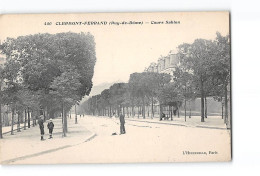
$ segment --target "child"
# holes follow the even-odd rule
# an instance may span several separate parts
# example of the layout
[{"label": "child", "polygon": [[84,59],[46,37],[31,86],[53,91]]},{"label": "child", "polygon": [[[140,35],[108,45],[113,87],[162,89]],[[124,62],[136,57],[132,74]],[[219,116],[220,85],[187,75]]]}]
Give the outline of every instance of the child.
[{"label": "child", "polygon": [[53,138],[52,135],[53,130],[54,126],[54,125],[51,118],[50,119],[47,125],[47,126],[49,130],[49,135],[50,135],[49,139]]}]

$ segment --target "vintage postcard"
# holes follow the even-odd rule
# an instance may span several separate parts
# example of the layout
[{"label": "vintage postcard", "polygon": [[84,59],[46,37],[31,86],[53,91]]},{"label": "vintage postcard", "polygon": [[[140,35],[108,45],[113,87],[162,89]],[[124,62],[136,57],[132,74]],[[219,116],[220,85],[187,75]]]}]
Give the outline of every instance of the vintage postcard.
[{"label": "vintage postcard", "polygon": [[231,67],[230,16],[229,12],[154,12],[152,13],[96,13],[74,14],[14,14],[0,15],[0,160],[0,164],[57,164],[100,163],[204,162],[226,162],[231,160]]}]

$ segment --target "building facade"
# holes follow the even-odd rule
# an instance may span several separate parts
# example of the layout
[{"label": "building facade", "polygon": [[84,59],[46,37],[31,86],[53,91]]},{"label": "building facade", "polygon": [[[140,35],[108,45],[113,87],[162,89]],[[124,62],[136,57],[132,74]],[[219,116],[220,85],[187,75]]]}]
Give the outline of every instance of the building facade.
[{"label": "building facade", "polygon": [[149,67],[145,68],[146,69],[143,71],[149,72],[153,72],[162,73],[171,74],[169,75],[173,76],[173,72],[175,69],[179,64],[179,56],[177,52],[175,52],[171,51],[167,56],[161,56],[157,61],[157,63],[154,62],[149,65]]},{"label": "building facade", "polygon": [[[168,74],[172,76],[172,80],[170,81],[173,81],[173,73],[176,67],[180,65],[180,57],[178,53],[173,51],[172,51],[166,56],[161,56],[157,61],[157,63],[154,62],[149,65],[149,67],[145,68],[144,72],[151,72],[164,73]],[[221,103],[218,102],[213,99],[213,97],[207,97],[207,107],[208,115],[211,116],[220,116],[221,114]],[[187,109],[190,110],[192,115],[194,115],[199,116],[201,111],[200,110],[201,102],[200,98],[196,98],[195,100],[189,100],[188,102]],[[159,106],[158,101],[154,106],[154,112],[156,116],[159,116]],[[184,116],[184,109],[183,104],[181,108],[180,106],[180,114]],[[167,114],[168,112],[167,107],[163,107],[163,112]],[[147,110],[149,115],[149,108],[151,112],[151,106],[146,107],[146,112]]]}]

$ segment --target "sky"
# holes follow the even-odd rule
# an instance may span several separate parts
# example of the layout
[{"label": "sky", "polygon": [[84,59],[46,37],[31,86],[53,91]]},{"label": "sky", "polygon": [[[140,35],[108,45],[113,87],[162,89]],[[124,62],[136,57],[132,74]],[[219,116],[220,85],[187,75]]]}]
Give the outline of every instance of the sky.
[{"label": "sky", "polygon": [[[104,83],[116,82],[120,81],[127,82],[131,73],[144,71],[145,67],[148,67],[151,62],[156,62],[160,56],[166,56],[171,50],[176,51],[176,47],[183,43],[192,43],[196,38],[213,39],[216,37],[216,31],[218,31],[223,35],[229,34],[229,12],[183,12],[167,13],[103,13],[81,14],[46,14],[38,15],[34,14],[30,15],[6,15],[0,16],[0,40],[4,41],[7,37],[11,37],[15,38],[19,36],[40,33],[50,33],[52,34],[60,32],[89,32],[95,37],[96,47],[96,54],[97,60],[93,80],[94,86]],[[97,22],[106,21],[108,25],[56,25],[57,22],[80,22],[91,21]],[[144,22],[142,25],[109,25],[109,22],[121,22],[128,21]],[[165,24],[166,21],[180,21],[180,24]],[[52,22],[52,25],[44,25],[45,22]],[[164,24],[151,24],[156,22],[164,22]]]}]

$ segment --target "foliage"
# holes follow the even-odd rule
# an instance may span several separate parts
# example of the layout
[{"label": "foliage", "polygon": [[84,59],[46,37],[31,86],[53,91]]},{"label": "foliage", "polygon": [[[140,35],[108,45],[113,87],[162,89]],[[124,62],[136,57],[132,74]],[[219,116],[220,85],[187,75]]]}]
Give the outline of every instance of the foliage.
[{"label": "foliage", "polygon": [[85,95],[89,95],[92,88],[92,79],[94,72],[94,66],[96,61],[95,44],[94,37],[89,33],[74,33],[70,32],[66,33],[48,34],[49,33],[22,36],[15,38],[7,38],[5,42],[1,45],[1,53],[6,56],[6,62],[2,73],[4,81],[6,84],[3,95],[4,104],[11,104],[17,111],[28,108],[35,111],[46,110],[48,115],[51,111],[53,115],[57,111],[63,111],[65,107],[65,113],[76,103],[82,99]]}]

